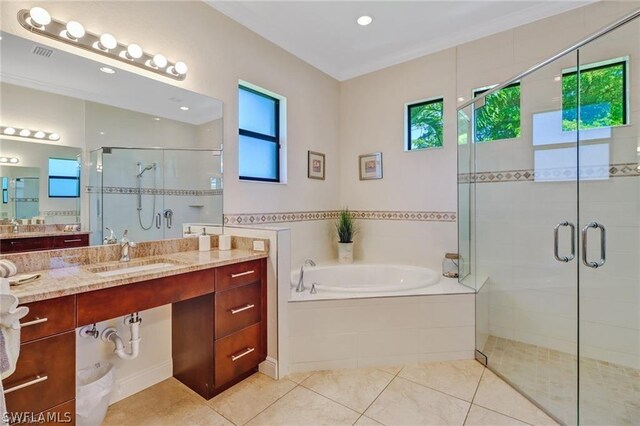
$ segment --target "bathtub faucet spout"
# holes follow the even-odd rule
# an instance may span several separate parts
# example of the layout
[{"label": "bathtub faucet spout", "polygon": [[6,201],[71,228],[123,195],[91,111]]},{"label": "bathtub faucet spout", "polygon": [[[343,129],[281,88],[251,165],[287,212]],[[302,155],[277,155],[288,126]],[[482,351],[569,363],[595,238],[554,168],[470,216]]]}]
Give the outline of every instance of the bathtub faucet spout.
[{"label": "bathtub faucet spout", "polygon": [[309,259],[306,259],[303,263],[301,267],[300,272],[298,284],[296,290],[296,292],[301,293],[299,292],[304,292],[305,289],[304,284],[304,270],[305,266],[309,265],[312,266],[316,266],[316,264],[313,260]]}]

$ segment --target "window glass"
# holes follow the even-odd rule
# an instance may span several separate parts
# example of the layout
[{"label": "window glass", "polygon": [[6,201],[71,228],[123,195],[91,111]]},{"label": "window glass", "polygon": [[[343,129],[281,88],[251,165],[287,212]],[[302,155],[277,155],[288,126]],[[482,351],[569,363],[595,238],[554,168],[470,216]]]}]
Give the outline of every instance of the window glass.
[{"label": "window glass", "polygon": [[408,132],[407,150],[412,150],[443,147],[443,99],[438,99],[412,104],[407,106]]},{"label": "window glass", "polygon": [[[485,99],[485,105],[475,110],[475,142],[485,142],[520,137],[521,132],[520,123],[520,83],[515,83],[489,95]],[[480,95],[490,89],[483,89],[474,91],[474,97]]]}]

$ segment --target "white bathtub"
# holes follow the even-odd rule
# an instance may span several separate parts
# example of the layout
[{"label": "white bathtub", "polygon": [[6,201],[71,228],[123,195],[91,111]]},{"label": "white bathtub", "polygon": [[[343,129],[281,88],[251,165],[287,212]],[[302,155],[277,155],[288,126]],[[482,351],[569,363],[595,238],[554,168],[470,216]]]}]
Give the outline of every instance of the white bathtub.
[{"label": "white bathtub", "polygon": [[[299,270],[291,271],[291,290],[290,301],[381,297],[415,295],[473,293],[473,291],[457,283],[457,279],[450,279],[442,277],[440,273],[428,268],[404,265],[394,265],[357,263],[348,265],[335,264],[312,267],[305,267],[304,279],[305,291],[301,293],[296,292],[299,276]],[[310,294],[311,287],[315,282],[316,294]]]}]

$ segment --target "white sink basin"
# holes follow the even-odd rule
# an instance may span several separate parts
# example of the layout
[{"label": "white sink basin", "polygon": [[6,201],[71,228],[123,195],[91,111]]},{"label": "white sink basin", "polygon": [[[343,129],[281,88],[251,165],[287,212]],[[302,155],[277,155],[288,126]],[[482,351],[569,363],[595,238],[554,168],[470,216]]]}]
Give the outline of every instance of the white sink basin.
[{"label": "white sink basin", "polygon": [[103,277],[110,277],[119,275],[136,273],[168,268],[176,266],[175,264],[171,263],[154,263],[152,264],[147,264],[138,266],[124,267],[118,269],[114,269],[100,272],[95,272],[96,275]]}]

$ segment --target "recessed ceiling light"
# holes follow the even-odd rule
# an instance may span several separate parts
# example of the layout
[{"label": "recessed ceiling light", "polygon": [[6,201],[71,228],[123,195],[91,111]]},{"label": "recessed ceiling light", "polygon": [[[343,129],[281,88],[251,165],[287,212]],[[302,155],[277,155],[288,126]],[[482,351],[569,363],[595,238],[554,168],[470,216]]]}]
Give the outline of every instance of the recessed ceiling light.
[{"label": "recessed ceiling light", "polygon": [[156,121],[160,121],[160,118],[158,117],[153,117],[153,120]]},{"label": "recessed ceiling light", "polygon": [[109,67],[104,66],[106,67],[102,67],[98,68],[101,69],[99,70],[107,74],[114,74],[115,72],[115,70]]},{"label": "recessed ceiling light", "polygon": [[458,100],[458,102],[462,102],[466,99],[464,97],[460,97],[456,100]]},{"label": "recessed ceiling light", "polygon": [[189,107],[185,106],[181,106],[180,109],[184,111],[188,111],[189,109]]},{"label": "recessed ceiling light", "polygon": [[373,19],[372,17],[367,15],[362,15],[364,16],[360,16],[357,20],[357,23],[362,26],[366,26],[372,23]]}]

